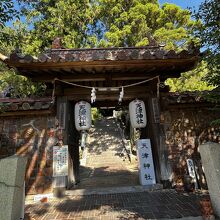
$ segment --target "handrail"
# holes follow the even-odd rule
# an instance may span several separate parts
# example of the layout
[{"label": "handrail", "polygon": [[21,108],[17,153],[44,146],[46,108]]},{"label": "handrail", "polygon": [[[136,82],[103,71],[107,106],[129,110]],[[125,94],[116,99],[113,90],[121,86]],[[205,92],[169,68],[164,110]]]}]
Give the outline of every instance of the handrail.
[{"label": "handrail", "polygon": [[[131,162],[131,158],[129,152],[126,147],[126,144],[124,140],[125,140],[124,129],[123,130],[120,126],[120,122],[118,123],[116,123],[118,127],[121,137],[123,148],[126,153],[127,156],[129,160],[129,162]],[[116,120],[117,122],[117,119]]]}]

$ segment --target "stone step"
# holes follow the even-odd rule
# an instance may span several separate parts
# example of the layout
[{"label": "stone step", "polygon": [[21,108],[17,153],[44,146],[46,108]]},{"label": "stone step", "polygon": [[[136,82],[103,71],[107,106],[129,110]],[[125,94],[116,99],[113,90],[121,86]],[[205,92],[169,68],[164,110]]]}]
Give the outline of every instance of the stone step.
[{"label": "stone step", "polygon": [[87,158],[85,166],[81,168],[81,182],[77,187],[84,188],[104,187],[115,186],[130,186],[138,184],[138,174],[137,161],[130,162],[128,159],[121,155],[123,148],[121,137],[118,129],[114,120],[110,119],[111,120],[106,120],[100,121],[96,123],[96,127],[92,129],[88,137],[89,143],[87,150]]},{"label": "stone step", "polygon": [[[131,193],[146,192],[150,192],[160,190],[164,189],[163,188],[162,184],[153,184],[155,185],[143,186],[137,185],[133,186],[129,186],[113,187],[103,187],[86,190],[85,189],[81,189],[67,190],[66,192],[66,196],[71,196],[90,195],[102,195],[127,193]],[[167,190],[162,190],[165,191],[169,191]]]}]

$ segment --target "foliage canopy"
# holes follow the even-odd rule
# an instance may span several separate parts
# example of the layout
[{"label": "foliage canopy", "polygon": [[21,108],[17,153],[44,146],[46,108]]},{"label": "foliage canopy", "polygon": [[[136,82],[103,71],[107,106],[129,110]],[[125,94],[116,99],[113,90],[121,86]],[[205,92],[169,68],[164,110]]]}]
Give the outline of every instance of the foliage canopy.
[{"label": "foliage canopy", "polygon": [[192,35],[193,31],[200,23],[190,18],[190,11],[181,9],[178,5],[165,3],[161,8],[157,0],[98,0],[61,0],[57,1],[49,0],[42,0],[40,1],[33,1],[25,4],[25,8],[22,10],[33,28],[31,31],[32,38],[28,43],[33,46],[31,51],[38,52],[39,48],[42,50],[46,47],[50,47],[52,41],[56,36],[63,37],[64,47],[70,48],[91,47],[103,47],[112,46],[116,47],[129,46],[144,46],[148,44],[151,37],[156,39],[160,43],[165,44],[168,49],[177,49],[182,45],[186,46],[191,40],[198,41]]},{"label": "foliage canopy", "polygon": [[0,3],[0,27],[4,26],[6,22],[12,20],[14,17],[15,16],[19,15],[18,14],[17,10],[14,8],[14,4],[12,0],[1,0]]},{"label": "foliage canopy", "polygon": [[209,71],[207,65],[208,64],[204,61],[202,61],[198,66],[197,68],[191,71],[186,72],[181,74],[182,75],[178,78],[167,79],[166,84],[170,86],[170,91],[172,92],[179,91],[177,92],[194,91],[199,91],[210,90],[214,89],[214,86],[210,85],[208,85],[206,81],[202,80],[207,75]]},{"label": "foliage canopy", "polygon": [[204,55],[204,61],[205,59],[208,65],[209,73],[206,78],[210,84],[213,84],[219,86],[220,78],[220,12],[220,1],[218,0],[205,0],[200,6],[198,11],[194,14],[195,18],[198,19],[202,20],[202,25],[198,27],[195,31],[196,36],[198,36],[201,40],[202,46],[206,48],[207,50],[205,54]]},{"label": "foliage canopy", "polygon": [[[1,49],[4,53],[8,54],[17,47],[24,53],[35,55],[46,49],[51,47],[51,44],[55,37],[62,37],[63,46],[67,48],[98,47],[147,46],[150,41],[155,42],[155,40],[160,44],[164,44],[166,49],[173,49],[177,51],[186,48],[188,44],[192,41],[197,45],[199,42],[198,38],[194,36],[195,30],[200,30],[201,24],[200,20],[192,20],[189,10],[184,10],[174,4],[166,3],[160,7],[158,0],[56,0],[41,0],[37,1],[33,0],[19,0],[21,10],[20,12],[25,19],[25,23],[20,22],[19,20],[15,22],[13,27],[1,27],[0,37]],[[2,74],[0,79],[5,83],[0,83],[0,88],[3,89],[9,86],[18,87],[24,88],[24,95],[28,96],[34,92],[38,92],[38,88],[28,81],[26,82],[31,86],[28,88],[21,83],[26,80],[22,77],[15,77],[15,72],[7,70],[1,65]],[[185,84],[186,81],[182,80],[183,83],[178,83],[174,81],[170,81],[170,85],[174,84],[173,90],[183,87],[188,88]],[[13,7],[13,1],[8,0],[4,0],[3,3],[11,2],[7,7],[12,9],[8,15],[13,17],[16,11]],[[183,78],[187,78],[192,74],[197,77],[201,75],[199,71],[195,72],[193,71],[183,76]],[[12,18],[1,16],[4,22]],[[20,79],[19,83],[11,79],[15,78]],[[197,87],[192,86],[189,88],[193,89]],[[206,88],[205,84],[201,88]],[[21,91],[17,87],[16,91]],[[200,37],[197,31],[197,35]]]}]

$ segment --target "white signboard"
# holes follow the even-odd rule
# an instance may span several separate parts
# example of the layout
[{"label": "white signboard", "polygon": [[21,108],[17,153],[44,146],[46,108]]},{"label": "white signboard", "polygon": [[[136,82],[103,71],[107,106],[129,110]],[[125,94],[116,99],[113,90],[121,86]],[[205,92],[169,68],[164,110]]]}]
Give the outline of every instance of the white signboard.
[{"label": "white signboard", "polygon": [[55,198],[54,197],[52,193],[50,194],[38,194],[34,196],[34,201],[39,201],[44,198],[51,199]]},{"label": "white signboard", "polygon": [[54,177],[61,176],[68,176],[68,146],[66,145],[61,147],[59,146],[54,146],[53,149],[53,175]]},{"label": "white signboard", "polygon": [[193,161],[192,159],[187,159],[187,165],[190,178],[191,176],[193,180],[193,181],[195,184],[195,189],[198,189],[198,184],[196,178],[196,174]]},{"label": "white signboard", "polygon": [[155,173],[153,161],[151,146],[150,139],[141,139],[139,140],[138,140],[136,144],[137,144],[138,157],[139,167],[139,174],[140,184],[143,185],[149,185],[156,184]]}]

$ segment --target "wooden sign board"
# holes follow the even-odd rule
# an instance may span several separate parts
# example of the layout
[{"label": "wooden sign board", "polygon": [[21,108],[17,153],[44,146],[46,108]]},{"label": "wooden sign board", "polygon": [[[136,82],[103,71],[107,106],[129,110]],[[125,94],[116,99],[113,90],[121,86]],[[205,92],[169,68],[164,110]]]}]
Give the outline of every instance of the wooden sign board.
[{"label": "wooden sign board", "polygon": [[154,123],[160,123],[160,114],[159,107],[158,98],[152,98],[152,105],[153,109]]},{"label": "wooden sign board", "polygon": [[65,129],[66,119],[66,104],[65,102],[61,102],[59,105],[58,118],[59,123],[59,127],[62,129]]},{"label": "wooden sign board", "polygon": [[66,145],[61,147],[59,146],[54,146],[53,149],[53,177],[64,176],[68,176],[68,146]]}]

